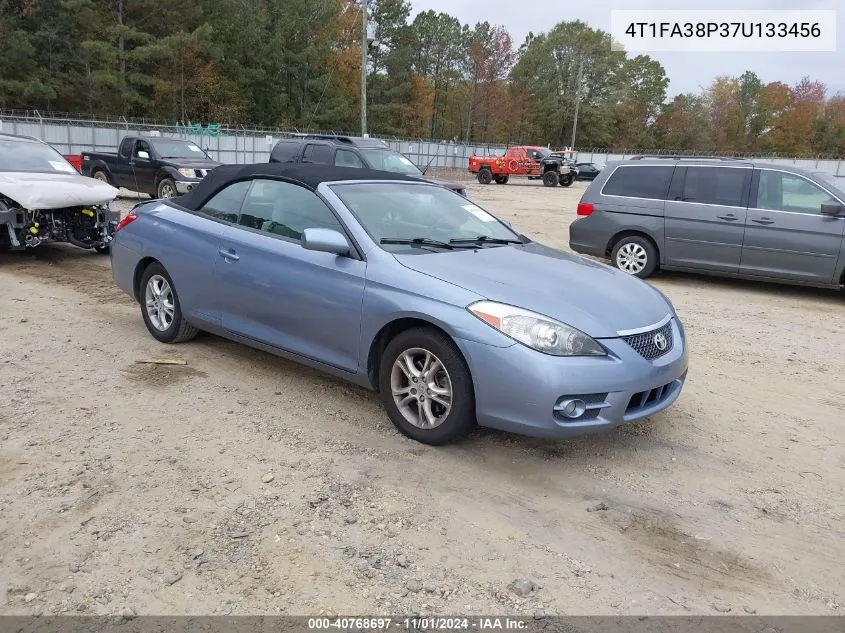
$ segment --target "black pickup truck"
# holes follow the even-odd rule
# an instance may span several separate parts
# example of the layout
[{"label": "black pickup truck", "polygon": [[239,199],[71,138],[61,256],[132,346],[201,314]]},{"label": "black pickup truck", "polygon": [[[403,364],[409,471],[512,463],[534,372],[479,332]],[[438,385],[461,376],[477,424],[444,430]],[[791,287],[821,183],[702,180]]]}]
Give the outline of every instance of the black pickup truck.
[{"label": "black pickup truck", "polygon": [[122,139],[118,153],[82,152],[82,174],[132,191],[148,194],[155,198],[169,198],[186,193],[199,183],[209,171],[222,164],[211,159],[206,152],[194,143],[186,140],[160,137],[138,137],[128,136]]}]

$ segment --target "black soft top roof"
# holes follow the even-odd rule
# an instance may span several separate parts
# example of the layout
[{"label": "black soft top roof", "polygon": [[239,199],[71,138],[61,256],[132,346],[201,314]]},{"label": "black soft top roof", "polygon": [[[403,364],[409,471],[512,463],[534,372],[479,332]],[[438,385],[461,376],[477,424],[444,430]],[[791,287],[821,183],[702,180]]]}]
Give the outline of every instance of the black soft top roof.
[{"label": "black soft top roof", "polygon": [[195,188],[186,194],[172,199],[174,203],[186,209],[197,210],[214,195],[225,187],[235,182],[260,177],[292,181],[314,190],[323,182],[351,180],[393,180],[413,182],[427,182],[420,179],[393,172],[350,167],[338,167],[330,165],[279,163],[262,163],[243,165],[223,165],[212,169]]}]

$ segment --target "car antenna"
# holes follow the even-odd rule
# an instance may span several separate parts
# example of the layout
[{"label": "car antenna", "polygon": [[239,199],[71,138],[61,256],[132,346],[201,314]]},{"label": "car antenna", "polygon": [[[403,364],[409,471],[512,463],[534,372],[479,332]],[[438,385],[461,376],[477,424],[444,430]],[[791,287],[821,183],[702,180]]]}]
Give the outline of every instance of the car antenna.
[{"label": "car antenna", "polygon": [[426,166],[422,171],[422,175],[425,175],[428,169],[437,156],[435,155],[436,156],[432,157]]}]

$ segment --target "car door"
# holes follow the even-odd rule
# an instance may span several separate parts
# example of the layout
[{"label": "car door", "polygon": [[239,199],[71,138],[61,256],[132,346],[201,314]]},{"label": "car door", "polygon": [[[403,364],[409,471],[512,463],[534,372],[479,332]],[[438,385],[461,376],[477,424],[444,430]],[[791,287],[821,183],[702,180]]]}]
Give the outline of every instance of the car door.
[{"label": "car door", "polygon": [[[161,247],[166,249],[162,257],[178,288],[183,311],[190,318],[220,326],[222,305],[224,298],[219,291],[215,270],[221,259],[218,254],[222,246],[222,240],[229,226],[237,222],[239,212],[249,188],[249,182],[243,181],[231,184],[217,193],[196,211],[177,214],[178,222],[173,226],[163,226]],[[153,222],[164,222],[154,218]]]},{"label": "car door", "polygon": [[517,173],[532,175],[539,175],[541,171],[541,163],[543,159],[543,155],[539,151],[532,149],[519,149],[520,155],[517,160],[519,166]]},{"label": "car door", "polygon": [[752,186],[752,196],[748,213],[740,270],[743,274],[803,282],[826,284],[833,283],[839,254],[842,249],[845,218],[821,215],[821,204],[827,202],[844,203],[821,185],[799,174],[770,168],[756,169]]},{"label": "car door", "polygon": [[[142,140],[136,140],[130,164],[133,170],[134,186],[135,191],[151,193],[155,191],[155,181],[156,171],[153,160],[153,151],[149,142]],[[140,155],[141,151],[145,153],[146,157]]]},{"label": "car door", "polygon": [[226,233],[217,275],[226,304],[222,314],[222,327],[236,334],[351,372],[357,371],[363,297],[365,282],[366,262],[355,257],[305,250],[301,244],[301,235],[306,228],[331,228],[343,232],[343,227],[329,207],[312,191],[299,185],[279,180],[255,179],[240,213],[238,225]]},{"label": "car door", "polygon": [[116,186],[126,188],[135,191],[135,181],[132,163],[132,156],[134,152],[135,144],[135,140],[126,137],[121,143],[118,149],[117,157],[113,164],[109,166]]},{"label": "car door", "polygon": [[664,265],[729,273],[738,273],[742,252],[743,238],[746,226],[747,204],[752,173],[751,167],[701,165],[680,167],[675,172],[665,207],[665,242]]}]

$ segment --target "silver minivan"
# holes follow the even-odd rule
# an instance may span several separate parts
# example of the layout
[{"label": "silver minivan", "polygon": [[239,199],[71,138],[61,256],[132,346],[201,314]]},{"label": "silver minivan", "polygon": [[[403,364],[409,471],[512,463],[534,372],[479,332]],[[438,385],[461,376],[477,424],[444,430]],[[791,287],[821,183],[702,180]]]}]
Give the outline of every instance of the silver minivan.
[{"label": "silver minivan", "polygon": [[845,285],[845,180],[828,174],[787,166],[725,158],[640,156],[608,165],[584,192],[577,210],[578,217],[570,226],[570,248],[576,252],[609,259],[617,268],[644,279],[660,268],[834,288]]}]

